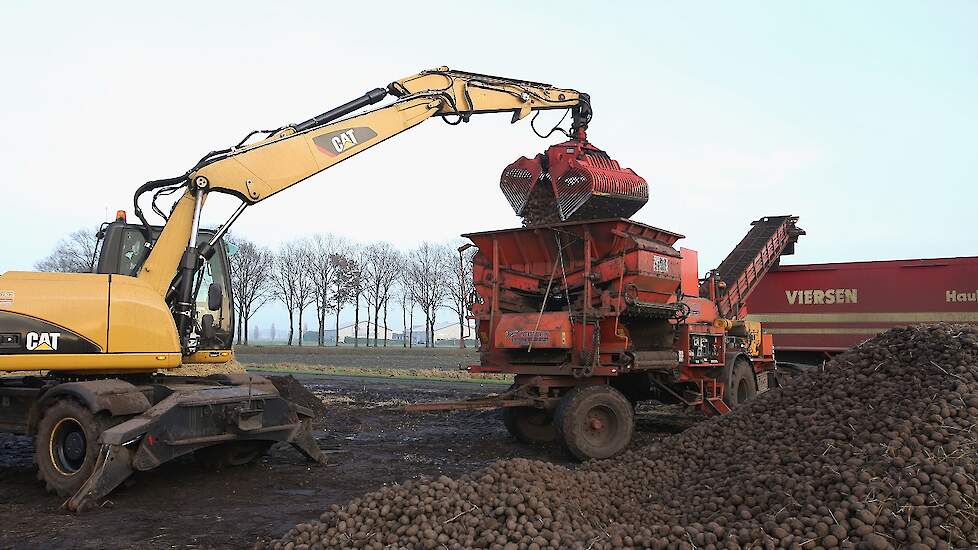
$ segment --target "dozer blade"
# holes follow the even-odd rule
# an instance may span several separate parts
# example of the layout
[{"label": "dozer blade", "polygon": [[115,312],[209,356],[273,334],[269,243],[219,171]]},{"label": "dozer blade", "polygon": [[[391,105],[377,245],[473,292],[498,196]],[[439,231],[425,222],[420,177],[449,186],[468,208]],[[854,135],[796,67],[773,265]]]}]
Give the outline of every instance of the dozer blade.
[{"label": "dozer blade", "polygon": [[605,152],[593,146],[582,136],[551,147],[545,152],[531,159],[523,157],[505,168],[500,179],[500,187],[516,213],[523,218],[525,225],[536,225],[566,221],[578,221],[631,216],[647,203],[649,195],[647,182],[630,169],[624,169]]}]

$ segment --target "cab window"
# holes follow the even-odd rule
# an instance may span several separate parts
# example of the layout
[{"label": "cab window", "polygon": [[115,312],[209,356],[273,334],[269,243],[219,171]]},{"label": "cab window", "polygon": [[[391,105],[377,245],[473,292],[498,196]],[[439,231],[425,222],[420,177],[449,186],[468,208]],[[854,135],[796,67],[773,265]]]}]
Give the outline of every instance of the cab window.
[{"label": "cab window", "polygon": [[[210,342],[201,341],[201,349],[226,349],[230,347],[233,331],[232,305],[229,291],[230,283],[227,278],[227,259],[223,249],[219,247],[217,252],[204,264],[200,285],[196,297],[196,317],[198,324],[202,324],[204,315],[210,314],[213,318],[216,339]],[[221,286],[223,296],[221,308],[215,312],[208,309],[208,299],[209,289],[212,283],[217,283]]]}]

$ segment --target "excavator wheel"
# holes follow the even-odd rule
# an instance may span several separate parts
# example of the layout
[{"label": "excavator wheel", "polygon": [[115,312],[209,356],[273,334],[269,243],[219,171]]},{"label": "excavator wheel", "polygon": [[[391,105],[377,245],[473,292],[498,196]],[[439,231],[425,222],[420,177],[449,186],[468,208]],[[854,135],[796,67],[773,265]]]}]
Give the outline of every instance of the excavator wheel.
[{"label": "excavator wheel", "polygon": [[551,412],[533,407],[510,407],[503,409],[503,422],[507,429],[516,439],[525,444],[538,445],[553,443],[557,438],[553,415]]},{"label": "excavator wheel", "polygon": [[246,440],[244,441],[233,441],[210,446],[199,449],[194,452],[195,459],[205,468],[215,470],[246,465],[254,462],[267,452],[274,442],[262,440]]},{"label": "excavator wheel", "polygon": [[35,459],[38,469],[38,478],[45,483],[48,491],[63,496],[71,496],[86,481],[91,474],[98,458],[98,438],[102,431],[110,427],[109,419],[105,414],[95,415],[86,407],[71,398],[62,398],[54,402],[44,410],[35,435]]},{"label": "excavator wheel", "polygon": [[555,416],[555,423],[558,436],[566,449],[573,457],[579,460],[610,458],[622,452],[630,443],[634,429],[634,413],[632,404],[621,392],[608,385],[588,385],[575,388],[562,397]]},{"label": "excavator wheel", "polygon": [[749,362],[742,357],[735,360],[730,369],[724,369],[726,375],[723,380],[726,386],[724,394],[724,402],[732,409],[733,409],[754,398],[757,393],[755,376],[752,368]]}]

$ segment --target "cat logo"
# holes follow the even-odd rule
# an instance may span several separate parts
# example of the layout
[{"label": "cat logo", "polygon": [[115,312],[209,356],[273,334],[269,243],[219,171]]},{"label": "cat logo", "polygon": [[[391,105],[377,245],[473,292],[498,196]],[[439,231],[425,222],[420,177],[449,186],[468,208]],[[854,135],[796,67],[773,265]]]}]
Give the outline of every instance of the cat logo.
[{"label": "cat logo", "polygon": [[56,351],[58,348],[58,344],[61,333],[57,332],[28,332],[26,336],[26,347],[28,351]]},{"label": "cat logo", "polygon": [[370,127],[355,127],[327,133],[313,138],[313,141],[319,151],[331,157],[334,157],[351,149],[377,136],[377,134]]}]

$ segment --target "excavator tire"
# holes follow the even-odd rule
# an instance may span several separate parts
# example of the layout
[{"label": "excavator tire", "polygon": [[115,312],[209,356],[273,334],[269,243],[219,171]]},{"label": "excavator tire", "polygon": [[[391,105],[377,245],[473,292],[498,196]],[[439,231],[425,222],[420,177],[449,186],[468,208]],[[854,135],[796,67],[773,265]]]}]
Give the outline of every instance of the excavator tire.
[{"label": "excavator tire", "polygon": [[555,416],[555,424],[559,438],[570,455],[579,460],[610,458],[622,452],[630,443],[634,430],[634,411],[631,402],[619,391],[608,385],[588,385],[575,388],[562,397]]},{"label": "excavator tire", "polygon": [[63,496],[71,496],[86,481],[91,474],[98,458],[98,439],[101,432],[110,427],[111,422],[106,414],[95,415],[87,408],[72,398],[59,398],[44,410],[36,432],[34,449],[39,479],[45,483],[48,491]]},{"label": "excavator tire", "polygon": [[730,369],[726,369],[726,376],[723,381],[726,385],[724,396],[725,403],[732,409],[749,401],[755,397],[757,393],[756,382],[753,370],[749,362],[742,357],[735,360]]},{"label": "excavator tire", "polygon": [[553,443],[557,438],[557,433],[554,424],[554,418],[552,412],[532,407],[510,407],[503,409],[503,422],[508,431],[519,441],[525,444],[538,445]]},{"label": "excavator tire", "polygon": [[233,441],[205,447],[194,451],[194,456],[198,463],[207,469],[216,470],[247,465],[256,461],[267,452],[274,442],[262,440],[246,440],[244,441]]}]

